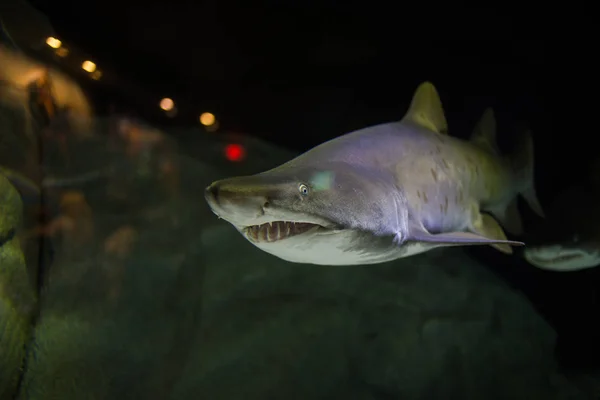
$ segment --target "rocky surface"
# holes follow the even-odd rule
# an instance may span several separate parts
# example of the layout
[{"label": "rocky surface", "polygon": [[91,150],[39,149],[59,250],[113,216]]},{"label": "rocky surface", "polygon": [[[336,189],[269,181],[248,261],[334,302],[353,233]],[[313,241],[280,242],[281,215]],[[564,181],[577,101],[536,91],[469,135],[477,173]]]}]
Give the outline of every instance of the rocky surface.
[{"label": "rocky surface", "polygon": [[[462,249],[439,250],[394,262],[372,266],[328,267],[287,263],[254,248],[227,223],[214,217],[203,200],[203,188],[214,179],[261,171],[289,159],[292,155],[260,143],[233,137],[215,140],[189,133],[191,143],[179,157],[181,195],[170,198],[147,182],[141,186],[125,180],[133,175],[125,163],[118,163],[119,188],[145,191],[125,194],[118,205],[109,202],[105,182],[89,182],[82,190],[87,202],[79,207],[90,221],[65,220],[72,231],[54,242],[56,257],[44,275],[46,282],[40,298],[40,310],[18,398],[22,400],[141,399],[334,399],[359,400],[416,399],[592,399],[594,376],[564,377],[558,373],[554,357],[555,334],[522,294]],[[12,238],[0,246],[0,399],[13,397],[29,333],[29,318],[35,302],[17,242]],[[0,238],[18,224],[21,205],[13,188],[0,178]],[[104,161],[102,139],[77,152],[77,169],[96,170]],[[220,152],[228,139],[246,145],[248,158],[240,163],[227,163]],[[86,226],[94,239],[84,244],[76,226]]]},{"label": "rocky surface", "polygon": [[[558,373],[553,356],[555,334],[524,297],[460,249],[440,250],[395,262],[372,266],[327,267],[286,263],[254,248],[226,223],[218,220],[203,203],[202,188],[217,175],[187,159],[187,171],[182,181],[187,183],[182,197],[155,209],[117,214],[95,207],[98,238],[124,227],[108,247],[98,244],[89,256],[75,261],[59,257],[52,267],[35,336],[35,351],[30,358],[20,399],[184,399],[200,397],[214,399],[515,399],[582,399],[593,398]],[[115,246],[117,237],[125,237],[129,256],[104,251]]]},{"label": "rocky surface", "polygon": [[27,271],[23,254],[19,241],[17,233],[22,217],[22,204],[18,193],[2,174],[0,174],[0,399],[10,399],[17,389],[25,356],[26,346],[30,338],[31,328],[31,320],[35,305],[35,297]]}]

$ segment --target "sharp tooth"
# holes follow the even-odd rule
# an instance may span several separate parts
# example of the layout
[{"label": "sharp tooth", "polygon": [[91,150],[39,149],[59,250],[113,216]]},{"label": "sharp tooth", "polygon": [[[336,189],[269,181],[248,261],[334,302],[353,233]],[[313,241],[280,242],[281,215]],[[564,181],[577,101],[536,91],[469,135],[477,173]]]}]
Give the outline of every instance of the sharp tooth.
[{"label": "sharp tooth", "polygon": [[268,232],[269,230],[267,226],[265,225],[263,225],[259,232],[260,234],[261,240],[268,241]]},{"label": "sharp tooth", "polygon": [[275,225],[274,234],[274,240],[278,240],[281,239],[280,232],[280,223],[276,223]]}]

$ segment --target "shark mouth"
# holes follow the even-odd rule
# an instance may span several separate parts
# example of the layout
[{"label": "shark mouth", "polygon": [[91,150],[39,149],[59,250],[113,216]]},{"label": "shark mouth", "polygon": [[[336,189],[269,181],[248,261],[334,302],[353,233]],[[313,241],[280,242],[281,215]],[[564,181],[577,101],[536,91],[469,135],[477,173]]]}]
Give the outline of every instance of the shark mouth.
[{"label": "shark mouth", "polygon": [[540,249],[531,249],[525,252],[525,257],[528,262],[539,268],[557,271],[574,271],[600,266],[600,252],[593,250],[586,250],[578,248],[574,249],[558,249],[555,247],[551,249],[538,248]]},{"label": "shark mouth", "polygon": [[578,248],[568,248],[558,245],[533,247],[525,250],[525,258],[534,264],[537,264],[551,266],[556,266],[559,264],[563,264],[575,262],[576,263],[590,256],[590,254],[582,249]]},{"label": "shark mouth", "polygon": [[302,234],[316,228],[319,229],[325,229],[320,225],[311,223],[282,221],[274,221],[272,222],[251,226],[244,228],[244,232],[248,239],[254,242],[273,242],[277,241]]},{"label": "shark mouth", "polygon": [[565,254],[561,254],[554,256],[550,256],[544,257],[540,255],[532,254],[529,255],[529,258],[534,262],[546,264],[553,264],[571,261],[583,257],[583,254],[579,253],[569,253]]}]

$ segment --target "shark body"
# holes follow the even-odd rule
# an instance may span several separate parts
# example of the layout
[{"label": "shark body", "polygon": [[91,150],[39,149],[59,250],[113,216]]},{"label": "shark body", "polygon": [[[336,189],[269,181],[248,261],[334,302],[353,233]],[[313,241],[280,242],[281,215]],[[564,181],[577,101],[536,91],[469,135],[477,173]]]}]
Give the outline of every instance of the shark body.
[{"label": "shark body", "polygon": [[533,154],[531,138],[527,136],[519,153],[507,158],[499,156],[495,144],[495,121],[491,109],[485,112],[470,141],[448,136],[446,120],[438,93],[432,83],[424,82],[417,88],[408,111],[402,120],[361,129],[326,142],[271,170],[251,176],[229,178],[214,182],[205,189],[205,198],[215,214],[232,224],[246,239],[262,250],[291,262],[333,265],[373,264],[421,253],[438,247],[472,245],[490,245],[505,253],[512,253],[511,246],[524,243],[507,240],[496,218],[513,232],[520,233],[521,226],[516,204],[517,195],[521,193],[536,212],[542,215],[533,184]]}]

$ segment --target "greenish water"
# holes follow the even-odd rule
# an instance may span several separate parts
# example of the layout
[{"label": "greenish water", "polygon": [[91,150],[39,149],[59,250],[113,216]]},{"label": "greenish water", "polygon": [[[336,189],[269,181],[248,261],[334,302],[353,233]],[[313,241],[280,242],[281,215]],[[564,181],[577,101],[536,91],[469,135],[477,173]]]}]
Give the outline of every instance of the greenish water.
[{"label": "greenish water", "polygon": [[[386,264],[370,266],[328,267],[287,263],[254,248],[229,225],[212,214],[204,202],[203,189],[212,181],[226,176],[256,173],[289,159],[293,154],[249,138],[244,142],[249,157],[242,163],[228,163],[222,156],[223,143],[235,139],[193,130],[169,132],[160,146],[128,145],[126,139],[111,137],[110,121],[94,121],[86,137],[68,139],[67,154],[56,139],[37,140],[43,129],[30,121],[17,94],[11,98],[5,92],[0,110],[0,164],[34,180],[36,167],[49,184],[40,197],[24,180],[0,178],[0,280],[0,399],[44,400],[119,399],[361,399],[592,399],[584,378],[569,380],[559,372],[553,354],[556,335],[525,297],[461,249],[440,250]],[[36,230],[43,226],[46,238],[41,242]]]}]

